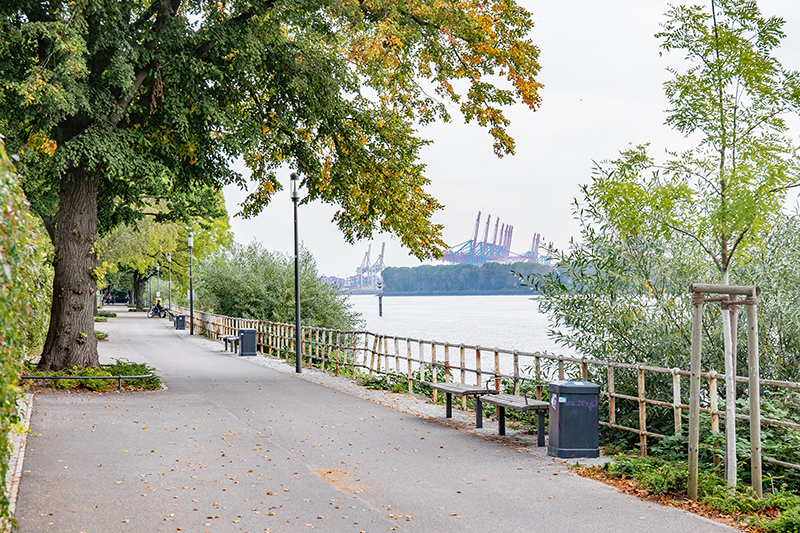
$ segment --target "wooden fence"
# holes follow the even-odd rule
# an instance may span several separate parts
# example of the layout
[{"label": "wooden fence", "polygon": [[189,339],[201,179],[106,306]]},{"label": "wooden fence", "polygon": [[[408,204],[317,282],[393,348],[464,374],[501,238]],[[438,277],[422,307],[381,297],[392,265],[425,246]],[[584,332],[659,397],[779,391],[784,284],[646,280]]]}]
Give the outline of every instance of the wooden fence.
[{"label": "wooden fence", "polygon": [[[689,371],[674,368],[670,369],[642,364],[631,364],[533,352],[448,343],[385,335],[362,331],[343,331],[303,326],[302,331],[302,352],[309,366],[315,364],[338,375],[342,367],[349,367],[352,374],[372,378],[382,376],[405,381],[410,392],[414,392],[414,385],[420,381],[473,383],[483,387],[487,382],[496,389],[507,388],[517,394],[527,388],[540,400],[549,382],[567,379],[591,380],[599,384],[608,407],[607,417],[599,424],[614,429],[638,434],[640,453],[646,456],[649,437],[661,438],[666,435],[648,430],[648,412],[657,407],[672,410],[673,435],[684,432],[684,410],[688,411]],[[241,328],[254,328],[257,332],[257,349],[266,356],[284,357],[295,353],[294,325],[265,321],[230,317],[195,311],[195,332],[216,340],[223,335],[236,335]],[[719,386],[724,384],[724,375],[710,370],[701,374],[703,403],[702,412],[708,414],[712,432],[719,432],[720,418],[724,420],[725,412],[719,409]],[[647,385],[655,380],[672,382],[672,398],[647,398]],[[767,387],[800,391],[800,383],[760,379],[762,390]],[[760,424],[800,430],[800,424],[786,420],[778,420],[762,416]],[[618,423],[619,414],[638,411],[638,423],[636,427]],[[764,456],[762,461],[781,467],[800,470],[800,465]],[[189,314],[189,309],[172,305],[175,312]],[[736,419],[749,420],[748,415],[737,412]],[[739,376],[736,383],[748,383],[748,378]],[[462,398],[462,407],[466,408],[466,398]],[[622,387],[630,394],[617,390]]]}]

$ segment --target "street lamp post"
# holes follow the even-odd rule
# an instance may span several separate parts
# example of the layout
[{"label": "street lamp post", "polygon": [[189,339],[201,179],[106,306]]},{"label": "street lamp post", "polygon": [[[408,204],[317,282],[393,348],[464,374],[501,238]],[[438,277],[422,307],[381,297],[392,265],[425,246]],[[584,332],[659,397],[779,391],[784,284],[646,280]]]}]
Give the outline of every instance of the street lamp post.
[{"label": "street lamp post", "polygon": [[299,248],[298,225],[298,217],[299,183],[300,179],[297,173],[293,172],[290,176],[291,180],[291,195],[294,209],[294,248],[295,270],[295,337],[296,359],[296,373],[302,373],[302,354],[301,331],[300,301],[299,290]]},{"label": "street lamp post", "polygon": [[168,285],[168,298],[169,304],[168,310],[169,308],[170,319],[171,317],[171,253],[168,253],[167,257],[168,261],[169,282]]},{"label": "street lamp post", "polygon": [[193,233],[189,233],[188,238],[188,244],[190,255],[190,287],[189,291],[190,313],[190,335],[193,335],[193,302],[194,298],[193,289],[192,264],[193,256]]},{"label": "street lamp post", "polygon": [[156,262],[157,280],[157,284],[156,299],[158,300],[160,297],[160,264]]},{"label": "street lamp post", "polygon": [[382,304],[383,288],[383,284],[382,281],[378,281],[377,284],[378,293],[379,313],[379,317],[383,317]]}]

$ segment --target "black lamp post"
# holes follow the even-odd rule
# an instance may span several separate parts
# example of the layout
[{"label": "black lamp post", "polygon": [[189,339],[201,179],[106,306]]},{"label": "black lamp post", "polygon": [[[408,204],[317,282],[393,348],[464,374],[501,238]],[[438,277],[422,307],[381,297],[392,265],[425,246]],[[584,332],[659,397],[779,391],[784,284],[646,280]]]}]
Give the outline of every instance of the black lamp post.
[{"label": "black lamp post", "polygon": [[169,282],[168,287],[168,295],[169,307],[168,307],[170,314],[170,318],[171,316],[171,253],[168,253],[167,259],[168,259]]},{"label": "black lamp post", "polygon": [[188,245],[190,253],[190,287],[189,291],[190,313],[190,335],[193,335],[193,301],[194,297],[193,290],[192,265],[193,237],[193,233],[189,233],[188,238]]},{"label": "black lamp post", "polygon": [[156,262],[157,279],[157,283],[156,300],[160,299],[160,264]]},{"label": "black lamp post", "polygon": [[297,173],[293,172],[290,176],[291,180],[291,193],[294,209],[294,248],[295,270],[295,336],[296,358],[296,373],[302,373],[302,356],[301,327],[299,286],[299,248],[298,225],[298,209],[297,211],[299,196],[299,183],[300,179]]}]

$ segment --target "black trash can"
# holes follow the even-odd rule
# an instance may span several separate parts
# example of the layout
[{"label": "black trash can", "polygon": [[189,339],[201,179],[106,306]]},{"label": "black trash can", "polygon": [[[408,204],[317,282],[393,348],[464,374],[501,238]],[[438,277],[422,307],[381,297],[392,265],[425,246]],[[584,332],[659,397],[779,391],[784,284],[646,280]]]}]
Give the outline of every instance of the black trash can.
[{"label": "black trash can", "polygon": [[257,338],[256,336],[257,330],[252,328],[241,328],[239,331],[239,356],[257,356]]},{"label": "black trash can", "polygon": [[550,399],[549,420],[549,436],[548,455],[560,458],[599,458],[599,385],[582,381],[560,381],[549,384]]},{"label": "black trash can", "polygon": [[178,330],[185,330],[186,322],[186,315],[182,314],[179,314],[175,316],[175,329]]}]

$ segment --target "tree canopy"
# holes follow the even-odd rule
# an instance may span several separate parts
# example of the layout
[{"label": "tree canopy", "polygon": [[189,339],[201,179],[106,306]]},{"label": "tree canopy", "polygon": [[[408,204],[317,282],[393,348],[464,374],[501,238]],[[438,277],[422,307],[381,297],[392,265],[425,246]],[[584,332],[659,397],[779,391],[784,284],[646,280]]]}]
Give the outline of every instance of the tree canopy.
[{"label": "tree canopy", "polygon": [[696,141],[696,147],[682,152],[668,151],[662,163],[648,154],[647,144],[623,151],[617,159],[597,166],[590,193],[606,212],[608,222],[623,232],[686,238],[702,249],[726,283],[728,271],[737,253],[750,244],[758,243],[763,232],[773,223],[788,189],[800,185],[800,166],[785,118],[800,111],[800,73],[782,67],[773,54],[783,37],[783,18],[763,16],[754,1],[732,0],[711,0],[710,9],[702,6],[677,6],[669,9],[662,31],[657,34],[663,50],[683,52],[686,70],[669,69],[673,77],[663,85],[670,105],[665,123]]},{"label": "tree canopy", "polygon": [[191,231],[194,235],[193,257],[200,261],[220,248],[225,248],[232,242],[232,236],[222,194],[218,193],[215,198],[217,209],[207,211],[217,211],[218,217],[193,220],[188,226],[175,222],[155,222],[159,214],[158,206],[151,206],[150,214],[133,226],[126,224],[120,225],[99,241],[101,267],[97,269],[107,274],[128,277],[133,291],[133,299],[138,309],[143,306],[144,284],[152,277],[157,275],[160,268],[160,276],[166,279],[170,266],[173,280],[179,283],[188,280],[189,260],[188,235]]},{"label": "tree canopy", "polygon": [[[234,244],[227,248],[219,249],[196,265],[197,306],[205,311],[233,317],[239,317],[294,324],[294,259],[281,253],[269,252],[256,241],[246,246]],[[300,253],[300,296],[303,325],[352,331],[359,323],[358,315],[352,309],[346,295],[323,282],[319,275],[315,262],[309,251],[302,249]]]},{"label": "tree canopy", "polygon": [[417,156],[425,143],[414,130],[419,123],[450,119],[448,105],[456,102],[463,117],[489,129],[498,156],[515,150],[503,108],[520,101],[534,110],[539,105],[537,49],[525,35],[532,26],[530,15],[511,0],[403,1],[395,0],[322,2],[311,0],[102,0],[50,1],[10,0],[0,5],[0,126],[7,135],[9,149],[19,154],[24,191],[46,226],[55,247],[54,305],[42,365],[46,369],[97,364],[89,306],[96,287],[93,276],[96,234],[139,218],[146,203],[161,199],[169,205],[164,218],[187,219],[202,210],[213,190],[233,181],[245,186],[244,178],[229,168],[230,161],[243,155],[257,184],[242,207],[245,216],[256,214],[281,187],[275,171],[284,164],[298,169],[309,192],[306,201],[319,200],[339,205],[335,220],[350,241],[381,229],[394,233],[417,256],[437,255],[442,248],[441,227],[431,221],[440,204],[424,190],[428,182]]}]

